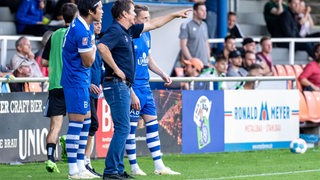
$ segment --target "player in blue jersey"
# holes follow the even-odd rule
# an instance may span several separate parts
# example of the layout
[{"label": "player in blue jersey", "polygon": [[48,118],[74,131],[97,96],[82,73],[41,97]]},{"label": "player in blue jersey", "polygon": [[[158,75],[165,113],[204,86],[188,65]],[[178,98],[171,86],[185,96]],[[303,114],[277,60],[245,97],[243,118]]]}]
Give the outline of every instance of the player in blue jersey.
[{"label": "player in blue jersey", "polygon": [[143,24],[135,24],[134,21],[136,15],[134,11],[134,5],[133,1],[127,0],[116,0],[111,9],[114,20],[101,39],[98,45],[98,49],[105,63],[105,76],[103,84],[103,92],[106,100],[110,107],[114,128],[114,132],[108,151],[106,158],[103,179],[124,179],[129,177],[124,171],[124,161],[123,163],[126,140],[130,131],[130,119],[129,117],[131,101],[131,85],[133,82],[135,75],[135,61],[133,51],[133,47],[132,38],[138,38],[142,32],[153,30],[162,26],[175,18],[181,17],[186,18],[190,9],[183,10],[153,19]]},{"label": "player in blue jersey", "polygon": [[66,147],[69,170],[69,179],[77,179],[96,178],[100,177],[90,173],[85,167],[84,156],[91,121],[90,104],[90,97],[89,88],[91,83],[90,68],[95,59],[96,51],[96,47],[94,37],[93,21],[101,21],[103,12],[102,7],[102,2],[99,0],[79,0],[78,5],[79,15],[71,24],[66,33],[62,51],[63,66],[61,80],[61,85],[62,85],[65,97],[66,105],[69,121],[66,139]]},{"label": "player in blue jersey", "polygon": [[[170,77],[159,68],[152,57],[150,53],[151,37],[149,32],[145,32],[140,35],[140,38],[133,39],[136,62],[136,70],[135,79],[132,87],[133,91],[131,97],[132,98],[130,116],[130,122],[131,130],[126,142],[126,150],[131,168],[131,174],[136,175],[147,175],[140,168],[136,159],[136,146],[135,135],[139,117],[141,116],[145,122],[146,128],[146,139],[149,150],[154,161],[155,174],[165,174],[176,175],[181,173],[173,171],[164,165],[161,157],[162,155],[160,147],[160,143],[158,127],[159,127],[157,119],[156,107],[150,87],[149,80],[150,78],[148,69],[160,76],[165,81],[165,85],[170,85],[172,81]],[[135,24],[141,24],[149,21],[150,16],[149,11],[147,6],[135,5],[135,12],[137,15],[135,19]]]}]

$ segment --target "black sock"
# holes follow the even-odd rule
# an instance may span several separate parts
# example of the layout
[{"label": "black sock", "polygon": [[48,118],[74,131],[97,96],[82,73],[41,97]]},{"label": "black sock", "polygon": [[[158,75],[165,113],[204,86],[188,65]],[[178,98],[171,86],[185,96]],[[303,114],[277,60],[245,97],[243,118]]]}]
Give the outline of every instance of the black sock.
[{"label": "black sock", "polygon": [[48,160],[52,160],[50,161],[55,162],[54,155],[56,147],[56,144],[52,143],[48,143],[46,149],[47,147],[47,156]]}]

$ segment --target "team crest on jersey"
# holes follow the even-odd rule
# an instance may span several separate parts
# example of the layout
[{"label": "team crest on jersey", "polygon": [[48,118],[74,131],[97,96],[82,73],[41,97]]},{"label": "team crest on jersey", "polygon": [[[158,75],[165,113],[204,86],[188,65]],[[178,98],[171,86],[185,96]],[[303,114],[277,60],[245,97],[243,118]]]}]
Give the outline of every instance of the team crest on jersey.
[{"label": "team crest on jersey", "polygon": [[88,44],[88,37],[83,37],[82,40],[82,44],[83,46],[87,46]]}]

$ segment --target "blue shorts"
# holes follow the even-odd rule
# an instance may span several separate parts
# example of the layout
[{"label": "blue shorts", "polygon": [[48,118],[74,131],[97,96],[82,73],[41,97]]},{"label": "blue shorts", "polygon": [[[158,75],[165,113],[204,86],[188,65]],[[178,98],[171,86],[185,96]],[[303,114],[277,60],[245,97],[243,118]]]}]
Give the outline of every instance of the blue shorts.
[{"label": "blue shorts", "polygon": [[67,111],[68,113],[81,114],[85,115],[89,110],[90,112],[90,99],[89,88],[79,87],[76,88],[72,87],[63,87]]},{"label": "blue shorts", "polygon": [[137,119],[142,115],[146,115],[157,116],[155,103],[153,98],[153,94],[150,88],[151,87],[141,87],[137,88],[133,88],[134,91],[140,101],[140,105],[141,109],[142,110],[138,111],[131,109],[130,112],[130,119]]}]

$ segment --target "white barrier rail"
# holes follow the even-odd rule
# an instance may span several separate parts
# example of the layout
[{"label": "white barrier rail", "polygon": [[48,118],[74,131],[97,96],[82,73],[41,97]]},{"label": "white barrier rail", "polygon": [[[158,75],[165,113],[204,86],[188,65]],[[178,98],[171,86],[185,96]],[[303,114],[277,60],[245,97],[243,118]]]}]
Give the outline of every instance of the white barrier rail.
[{"label": "white barrier rail", "polygon": [[[233,81],[294,81],[297,79],[293,76],[251,76],[249,77],[173,77],[171,78],[173,82],[183,82],[202,81],[215,81],[213,82],[222,81],[226,81],[224,82]],[[49,80],[49,78],[47,77],[43,77],[41,78],[13,78],[15,79],[0,78],[0,82],[16,83],[19,82],[45,82]],[[152,77],[149,82],[162,82],[164,81],[160,78],[156,77]]]}]

